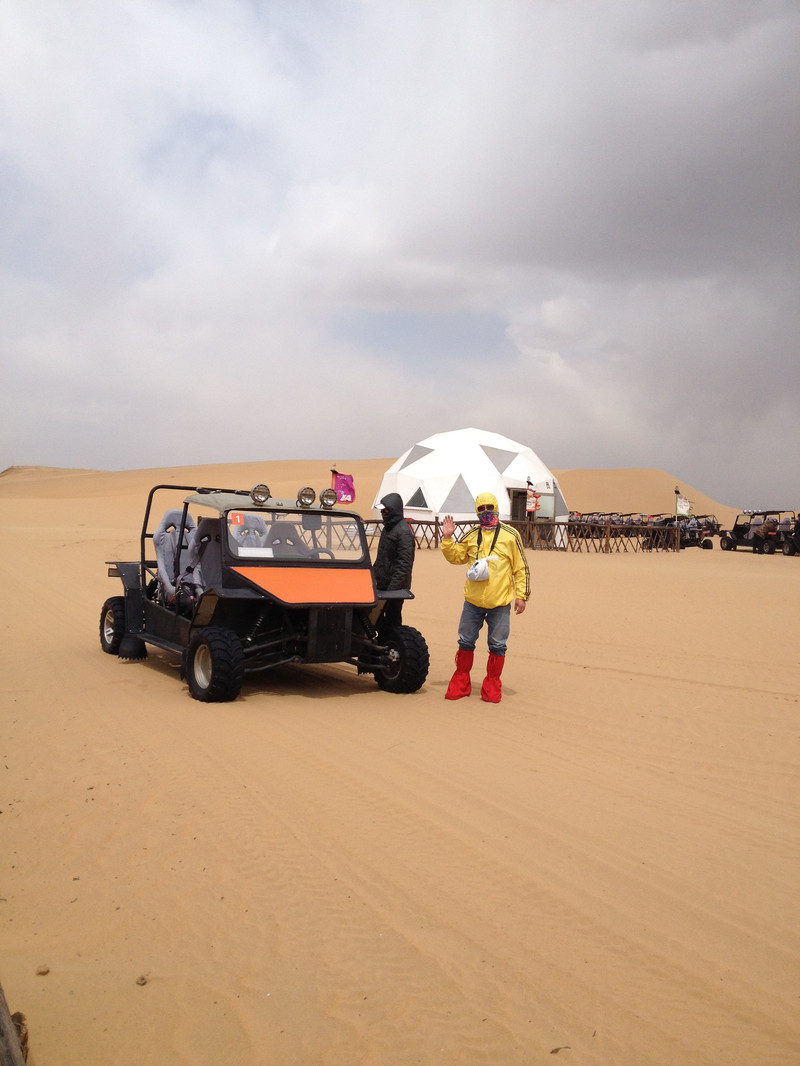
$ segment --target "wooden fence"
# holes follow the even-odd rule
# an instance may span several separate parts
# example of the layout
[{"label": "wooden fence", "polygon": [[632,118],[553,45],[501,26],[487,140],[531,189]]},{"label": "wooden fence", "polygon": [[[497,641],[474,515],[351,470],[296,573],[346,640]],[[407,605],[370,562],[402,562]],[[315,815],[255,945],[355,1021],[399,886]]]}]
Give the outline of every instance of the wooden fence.
[{"label": "wooden fence", "polygon": [[[516,529],[520,534],[524,548],[534,550],[610,553],[630,553],[650,551],[674,551],[679,549],[679,532],[674,523],[669,525],[642,524],[638,525],[618,524],[611,521],[599,522],[539,520],[535,522],[512,521],[503,523]],[[433,521],[409,520],[418,548],[438,549],[442,538],[441,522],[437,519]],[[382,522],[367,522],[367,533],[371,547],[376,542],[382,528]],[[472,521],[456,523],[455,535],[457,539],[476,523]]]}]

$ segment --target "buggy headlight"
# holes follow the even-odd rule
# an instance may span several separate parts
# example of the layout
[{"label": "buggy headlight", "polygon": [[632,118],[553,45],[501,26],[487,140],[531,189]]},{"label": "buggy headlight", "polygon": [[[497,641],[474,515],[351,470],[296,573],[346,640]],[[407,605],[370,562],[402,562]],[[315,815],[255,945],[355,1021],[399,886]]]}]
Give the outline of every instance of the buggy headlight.
[{"label": "buggy headlight", "polygon": [[313,505],[316,499],[316,493],[314,489],[308,486],[307,486],[300,489],[297,496],[297,506],[308,507]]},{"label": "buggy headlight", "polygon": [[249,495],[255,504],[262,505],[266,504],[270,497],[270,492],[269,488],[266,484],[260,483],[253,487]]},{"label": "buggy headlight", "polygon": [[338,496],[336,492],[333,488],[326,488],[320,495],[320,502],[324,508],[329,509],[333,507],[338,501]]}]

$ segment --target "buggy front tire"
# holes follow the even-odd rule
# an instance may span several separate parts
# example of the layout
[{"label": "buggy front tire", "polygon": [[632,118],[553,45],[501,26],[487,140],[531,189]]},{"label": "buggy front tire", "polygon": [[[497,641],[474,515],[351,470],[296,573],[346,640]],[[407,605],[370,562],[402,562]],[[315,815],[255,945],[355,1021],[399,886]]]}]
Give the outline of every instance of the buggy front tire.
[{"label": "buggy front tire", "polygon": [[106,600],[101,611],[99,627],[101,649],[108,654],[117,655],[126,633],[125,608],[124,596],[116,596]]},{"label": "buggy front tire", "polygon": [[193,636],[187,652],[186,675],[190,693],[194,699],[204,702],[226,702],[235,700],[239,695],[244,679],[244,653],[240,640],[233,631],[220,627],[205,627]]},{"label": "buggy front tire", "polygon": [[375,670],[375,678],[378,685],[384,691],[396,693],[407,693],[416,692],[424,683],[427,677],[429,666],[429,651],[426,641],[419,631],[409,626],[400,626],[390,630],[379,638],[379,642],[388,648],[387,663]]}]

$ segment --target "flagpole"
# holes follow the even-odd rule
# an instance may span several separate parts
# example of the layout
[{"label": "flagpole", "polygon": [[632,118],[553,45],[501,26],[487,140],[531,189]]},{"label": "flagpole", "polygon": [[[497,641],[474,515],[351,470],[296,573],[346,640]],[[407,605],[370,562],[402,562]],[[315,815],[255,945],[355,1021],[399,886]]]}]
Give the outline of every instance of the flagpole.
[{"label": "flagpole", "polygon": [[684,496],[676,485],[675,490],[676,497],[675,514],[676,544],[676,550],[680,549],[681,540],[680,535],[680,527],[679,518],[683,517],[688,520],[691,516],[692,512],[692,502],[685,496]]}]

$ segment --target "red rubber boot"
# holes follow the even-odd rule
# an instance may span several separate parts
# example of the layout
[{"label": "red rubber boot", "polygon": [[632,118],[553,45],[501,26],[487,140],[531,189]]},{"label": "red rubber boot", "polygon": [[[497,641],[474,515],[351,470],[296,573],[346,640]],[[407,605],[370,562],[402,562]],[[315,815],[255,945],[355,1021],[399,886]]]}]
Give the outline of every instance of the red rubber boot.
[{"label": "red rubber boot", "polygon": [[487,674],[483,682],[481,690],[481,697],[484,702],[499,703],[502,697],[502,683],[500,678],[506,658],[490,652],[487,665]]},{"label": "red rubber boot", "polygon": [[456,670],[451,679],[445,695],[446,699],[454,700],[469,696],[471,692],[470,670],[473,664],[474,652],[458,648],[455,659]]}]

